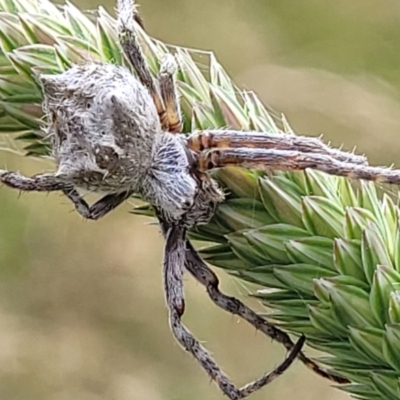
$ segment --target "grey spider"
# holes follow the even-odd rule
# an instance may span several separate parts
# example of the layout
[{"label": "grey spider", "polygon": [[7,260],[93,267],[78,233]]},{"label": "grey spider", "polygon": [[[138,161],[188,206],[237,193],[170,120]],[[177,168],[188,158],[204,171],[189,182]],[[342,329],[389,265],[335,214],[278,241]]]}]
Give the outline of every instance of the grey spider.
[{"label": "grey spider", "polygon": [[[195,357],[207,373],[230,399],[244,398],[267,384],[286,370],[297,357],[316,373],[338,383],[347,383],[345,379],[325,371],[301,351],[305,338],[301,337],[295,345],[288,335],[259,316],[240,301],[221,293],[217,277],[203,261],[186,237],[187,231],[197,225],[209,221],[224,198],[224,194],[209,174],[213,169],[228,166],[239,166],[264,170],[303,170],[310,167],[333,175],[400,184],[400,172],[367,166],[365,158],[330,148],[317,139],[276,133],[246,132],[227,130],[194,131],[188,136],[181,134],[182,124],[175,80],[177,68],[173,55],[165,54],[156,80],[150,73],[135,34],[135,21],[139,20],[133,0],[118,0],[118,26],[121,45],[136,74],[132,75],[127,69],[119,66],[91,63],[73,67],[60,75],[42,75],[40,79],[44,96],[44,110],[48,118],[48,125],[44,128],[51,141],[53,155],[58,167],[56,173],[39,174],[29,178],[12,171],[0,171],[0,180],[6,185],[24,191],[61,191],[72,201],[76,209],[84,218],[96,220],[108,213],[134,194],[138,194],[153,206],[166,240],[163,268],[165,293],[171,329],[178,342]],[[193,336],[180,321],[184,311],[183,285],[182,276],[186,269],[206,290],[213,302],[227,312],[238,315],[267,336],[281,343],[288,351],[288,356],[276,369],[242,388],[236,388],[213,360],[209,353]],[[90,207],[76,189],[82,188],[105,195]]]}]

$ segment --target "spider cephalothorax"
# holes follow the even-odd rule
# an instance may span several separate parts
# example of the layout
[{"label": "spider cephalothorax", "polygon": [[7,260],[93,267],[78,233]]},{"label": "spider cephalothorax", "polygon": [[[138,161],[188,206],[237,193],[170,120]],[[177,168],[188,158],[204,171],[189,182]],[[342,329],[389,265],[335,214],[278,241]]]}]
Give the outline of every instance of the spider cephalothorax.
[{"label": "spider cephalothorax", "polygon": [[[175,81],[177,66],[171,53],[164,56],[157,80],[150,73],[135,34],[136,8],[131,0],[118,0],[118,26],[121,45],[136,74],[134,75],[125,67],[92,63],[76,66],[59,75],[42,75],[40,79],[44,96],[44,109],[49,122],[44,129],[51,142],[53,155],[58,167],[55,173],[40,174],[29,178],[12,171],[0,171],[0,180],[9,186],[26,191],[62,191],[73,203],[77,211],[87,219],[99,219],[135,193],[140,195],[154,207],[166,240],[166,246],[163,266],[165,290],[171,328],[178,342],[195,357],[209,375],[230,399],[243,398],[264,386],[290,366],[296,357],[317,373],[338,383],[347,381],[325,371],[301,352],[304,336],[295,345],[288,335],[259,316],[241,302],[220,292],[218,278],[202,260],[186,237],[187,230],[210,219],[224,196],[222,191],[209,175],[209,170],[226,166],[239,166],[268,170],[301,170],[312,168],[336,175],[395,183],[400,183],[400,172],[367,166],[365,158],[329,148],[318,139],[273,133],[214,130],[194,132],[187,136],[182,134],[182,124]],[[206,289],[211,299],[221,308],[244,319],[266,335],[280,342],[289,352],[288,357],[273,372],[238,390],[220,369],[206,350],[181,323],[184,306],[182,274],[184,270],[190,272]],[[102,194],[102,198],[90,207],[78,192],[79,187]]]}]

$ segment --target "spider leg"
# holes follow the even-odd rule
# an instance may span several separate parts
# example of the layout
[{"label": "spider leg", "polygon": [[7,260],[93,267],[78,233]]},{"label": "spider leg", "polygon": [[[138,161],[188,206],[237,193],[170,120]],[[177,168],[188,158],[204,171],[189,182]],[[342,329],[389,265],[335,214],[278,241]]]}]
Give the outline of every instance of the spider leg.
[{"label": "spider leg", "polygon": [[[236,298],[228,296],[223,293],[219,290],[219,280],[215,273],[206,265],[188,239],[186,242],[186,260],[185,267],[199,283],[203,285],[212,300],[217,306],[234,315],[238,315],[267,336],[280,343],[290,352],[295,345],[287,333],[277,328],[256,313]],[[319,375],[332,381],[340,384],[349,383],[347,379],[343,378],[324,369],[312,360],[307,357],[302,351],[296,356],[309,368]]]},{"label": "spider leg", "polygon": [[240,389],[236,388],[226,375],[218,366],[209,353],[193,336],[181,322],[181,318],[184,312],[185,307],[183,295],[183,274],[185,263],[186,250],[185,247],[186,240],[185,235],[185,228],[180,226],[173,226],[167,227],[164,223],[163,228],[166,238],[166,243],[163,270],[166,300],[169,310],[169,320],[171,329],[175,337],[184,349],[192,354],[201,365],[206,372],[218,385],[221,390],[229,399],[234,400],[242,399],[261,388],[283,373],[293,362],[300,352],[305,340],[304,336],[291,348],[287,358],[274,370],[270,373],[266,374],[258,380],[247,385]]},{"label": "spider leg", "polygon": [[10,187],[23,191],[36,191],[40,192],[61,191],[72,201],[76,209],[84,218],[96,220],[103,216],[115,208],[132,195],[132,192],[125,192],[107,195],[91,206],[82,198],[74,187],[53,174],[39,174],[32,177],[26,177],[16,172],[0,170],[0,181]]},{"label": "spider leg", "polygon": [[119,39],[124,52],[137,74],[140,81],[145,87],[147,87],[153,99],[155,105],[162,125],[164,129],[168,129],[168,123],[166,113],[157,83],[151,74],[143,54],[135,32],[135,19],[138,19],[137,7],[136,6],[134,0],[118,0],[117,4],[118,22],[118,27]]},{"label": "spider leg", "polygon": [[277,170],[291,171],[302,170],[309,168],[321,171],[331,175],[346,177],[350,179],[363,180],[400,185],[400,170],[393,170],[389,168],[375,167],[343,162],[337,160],[332,157],[323,154],[313,153],[305,153],[294,151],[268,149],[240,148],[236,149],[230,148],[214,149],[207,151],[201,153],[199,157],[199,168],[202,170],[208,170],[228,166],[239,166],[247,168],[252,168],[264,171]]},{"label": "spider leg", "polygon": [[115,194],[110,194],[105,196],[99,200],[91,206],[84,200],[75,188],[67,188],[63,190],[64,194],[71,200],[79,214],[86,219],[96,220],[104,216],[111,211],[121,204],[131,196],[133,192],[128,191]]},{"label": "spider leg", "polygon": [[162,98],[166,109],[166,113],[170,132],[177,133],[182,131],[182,119],[181,117],[175,77],[178,69],[178,66],[173,55],[167,52],[162,59],[160,71],[158,77],[159,84]]},{"label": "spider leg", "polygon": [[59,178],[53,174],[49,173],[43,174],[39,174],[32,177],[26,177],[17,172],[10,171],[0,170],[0,181],[6,185],[15,189],[23,191],[36,191],[40,192],[57,191],[72,188],[71,184],[67,184]]},{"label": "spider leg", "polygon": [[296,151],[304,153],[315,153],[324,154],[332,157],[339,161],[348,162],[355,164],[367,164],[366,157],[331,148],[322,142],[319,138],[267,132],[247,132],[231,130],[208,130],[206,131],[198,131],[194,132],[188,137],[187,142],[190,149],[196,152],[200,152],[207,149],[218,148],[249,148],[270,149],[290,151]]}]

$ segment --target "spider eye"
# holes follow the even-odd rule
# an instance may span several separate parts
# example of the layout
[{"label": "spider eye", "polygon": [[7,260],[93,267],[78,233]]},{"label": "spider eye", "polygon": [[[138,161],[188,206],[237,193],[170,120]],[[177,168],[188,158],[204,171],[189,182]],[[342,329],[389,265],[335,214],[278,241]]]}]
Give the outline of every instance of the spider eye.
[{"label": "spider eye", "polygon": [[194,202],[190,199],[186,199],[183,203],[182,206],[183,204],[183,209],[188,210],[192,207],[193,203]]},{"label": "spider eye", "polygon": [[92,107],[92,103],[90,102],[89,101],[86,105],[86,108],[89,109]]}]

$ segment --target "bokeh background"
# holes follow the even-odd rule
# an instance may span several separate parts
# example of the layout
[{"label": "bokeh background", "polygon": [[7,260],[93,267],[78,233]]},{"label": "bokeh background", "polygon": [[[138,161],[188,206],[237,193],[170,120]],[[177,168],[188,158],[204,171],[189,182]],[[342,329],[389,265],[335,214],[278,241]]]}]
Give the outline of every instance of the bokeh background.
[{"label": "bokeh background", "polygon": [[[69,201],[56,194],[19,194],[1,187],[0,195],[0,399],[5,400],[182,400],[220,400],[224,398],[191,357],[179,348],[169,331],[162,290],[160,266],[163,244],[158,228],[147,219],[128,215],[131,205],[127,203],[97,223],[83,221],[73,210]],[[254,90],[267,105],[285,114],[296,132],[309,135],[324,135],[325,140],[367,153],[372,163],[385,164],[398,163],[400,123],[400,3],[396,0],[338,0],[334,2],[315,0],[142,0],[141,11],[148,32],[168,43],[214,51],[221,62],[240,87]],[[199,286],[188,277],[186,281],[187,311],[185,322],[210,349],[223,367],[236,382],[243,383],[274,367],[284,356],[283,350],[240,321],[216,309]],[[253,400],[269,399],[344,400],[347,396],[297,363],[281,378],[254,396]],[[0,156],[0,168],[17,169],[27,174],[53,169],[51,162],[29,160],[3,152]],[[255,288],[242,284],[218,270],[226,291],[240,297],[259,309],[259,305],[245,297]],[[93,9],[101,4],[113,12],[114,2],[86,1],[75,3],[81,8]]]}]

